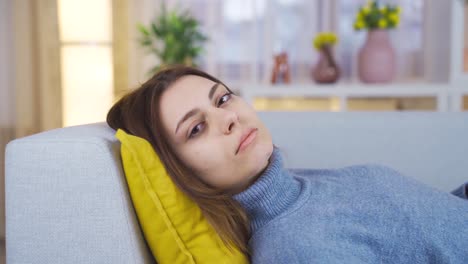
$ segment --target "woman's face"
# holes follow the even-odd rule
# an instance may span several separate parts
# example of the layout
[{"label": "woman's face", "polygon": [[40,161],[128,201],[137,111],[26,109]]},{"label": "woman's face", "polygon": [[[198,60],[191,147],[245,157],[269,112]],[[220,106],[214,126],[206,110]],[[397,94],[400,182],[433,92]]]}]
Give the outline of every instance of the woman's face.
[{"label": "woman's face", "polygon": [[193,75],[188,75],[179,79],[164,92],[160,100],[160,106],[161,120],[166,133],[173,148],[182,161],[197,173],[203,181],[212,186],[234,193],[239,192],[248,187],[267,166],[273,150],[272,138],[268,130],[260,120],[252,107],[239,97],[229,93],[227,89],[222,85],[205,78]]}]

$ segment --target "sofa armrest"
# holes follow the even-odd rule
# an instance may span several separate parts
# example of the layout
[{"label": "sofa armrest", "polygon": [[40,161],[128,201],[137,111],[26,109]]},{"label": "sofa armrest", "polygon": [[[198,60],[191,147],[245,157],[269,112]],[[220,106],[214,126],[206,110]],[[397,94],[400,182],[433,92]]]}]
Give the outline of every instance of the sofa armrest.
[{"label": "sofa armrest", "polygon": [[6,239],[7,263],[152,263],[155,262],[143,239],[131,201],[122,169],[119,152],[119,144],[114,137],[114,131],[103,123],[99,123],[54,130],[15,140],[9,143],[6,150]]}]

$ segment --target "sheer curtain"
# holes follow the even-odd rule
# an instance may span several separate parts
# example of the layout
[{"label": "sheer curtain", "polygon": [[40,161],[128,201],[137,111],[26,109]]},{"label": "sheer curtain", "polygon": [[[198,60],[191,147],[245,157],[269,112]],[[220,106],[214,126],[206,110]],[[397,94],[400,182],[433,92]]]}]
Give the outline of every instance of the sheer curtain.
[{"label": "sheer curtain", "polygon": [[464,14],[464,55],[464,72],[467,73],[468,73],[468,2],[466,5],[465,3]]},{"label": "sheer curtain", "polygon": [[[269,78],[274,54],[283,51],[288,52],[293,79],[297,81],[308,81],[310,68],[317,56],[312,49],[312,39],[317,29],[317,22],[315,18],[320,14],[316,1],[298,0],[198,0],[181,1],[177,0],[165,1],[171,9],[189,9],[192,13],[201,23],[202,29],[210,39],[205,46],[205,51],[198,62],[201,68],[217,76],[235,88],[247,83],[266,82]],[[133,25],[138,22],[149,23],[158,13],[160,1],[153,1],[143,0],[133,5],[132,15]],[[134,67],[139,67],[138,72],[131,73],[130,81],[137,84],[146,78],[145,73],[157,61],[143,53],[138,46],[134,45],[133,57]],[[133,26],[130,34],[135,42],[138,34]]]},{"label": "sheer curtain", "polygon": [[13,46],[12,39],[12,28],[11,5],[11,1],[0,1],[0,58],[2,58],[0,61],[0,201],[2,205],[0,208],[0,239],[4,240],[5,236],[5,221],[4,198],[5,194],[4,189],[4,152],[7,142],[13,138],[14,134],[14,124],[13,109],[14,105],[12,102],[14,101],[13,92],[13,77],[12,70],[13,60],[11,52]]},{"label": "sheer curtain", "polygon": [[15,1],[11,0],[2,0],[0,4],[0,133],[0,159],[1,181],[0,206],[1,228],[0,236],[4,237],[5,232],[4,225],[4,155],[5,145],[13,139],[53,128],[61,127],[61,100],[59,70],[59,62],[56,0],[42,0],[40,4],[34,0]]},{"label": "sheer curtain", "polygon": [[207,45],[206,52],[200,61],[202,68],[216,75],[234,86],[239,86],[246,83],[268,82],[274,55],[280,52],[287,52],[293,80],[297,82],[308,82],[311,67],[317,56],[312,49],[312,38],[318,30],[318,19],[320,12],[318,7],[319,1],[295,0],[231,0],[219,1],[199,0],[183,1],[184,5],[179,1],[171,1],[174,7],[180,6],[187,8],[201,21],[203,29],[210,39]]},{"label": "sheer curtain", "polygon": [[[342,81],[351,82],[356,80],[356,55],[365,38],[365,32],[355,32],[352,26],[357,9],[368,1],[364,0],[200,0],[166,0],[167,5],[173,9],[188,9],[200,20],[204,32],[209,36],[210,40],[205,47],[205,51],[199,62],[202,68],[235,86],[269,81],[270,73],[274,54],[285,50],[288,54],[292,72],[292,81],[298,83],[311,82],[310,72],[317,59],[317,53],[312,46],[312,40],[319,31],[336,31],[341,39],[335,51],[343,72]],[[389,0],[380,2],[400,5],[403,9],[400,27],[390,33],[398,55],[398,81],[424,80],[428,60],[424,41],[430,29],[426,29],[428,19],[437,19],[437,10],[433,11],[430,18],[427,17],[427,10],[435,0]],[[147,23],[158,14],[160,1],[140,0],[134,12],[134,22]],[[144,74],[140,74],[156,62],[140,53],[137,61],[143,61],[139,76],[141,81]],[[137,35],[134,28],[134,40]],[[437,40],[434,36],[431,40]]]}]

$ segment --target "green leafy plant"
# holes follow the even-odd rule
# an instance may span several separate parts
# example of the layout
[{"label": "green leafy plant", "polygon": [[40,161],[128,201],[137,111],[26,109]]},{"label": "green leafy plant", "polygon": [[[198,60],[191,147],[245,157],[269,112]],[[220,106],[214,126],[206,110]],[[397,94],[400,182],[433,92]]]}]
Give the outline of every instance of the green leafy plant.
[{"label": "green leafy plant", "polygon": [[138,24],[138,29],[140,33],[139,44],[150,53],[155,55],[159,59],[160,63],[151,69],[151,74],[164,67],[179,64],[196,67],[195,61],[204,49],[202,45],[208,38],[201,32],[199,22],[186,10],[179,13],[175,11],[168,11],[163,0],[161,14],[152,21],[149,26]]},{"label": "green leafy plant", "polygon": [[382,5],[377,1],[368,1],[366,5],[360,7],[359,11],[357,12],[356,17],[354,24],[354,29],[357,30],[367,29],[371,30],[376,29],[391,29],[396,27],[399,25],[400,21],[401,8],[397,6],[393,5]]}]

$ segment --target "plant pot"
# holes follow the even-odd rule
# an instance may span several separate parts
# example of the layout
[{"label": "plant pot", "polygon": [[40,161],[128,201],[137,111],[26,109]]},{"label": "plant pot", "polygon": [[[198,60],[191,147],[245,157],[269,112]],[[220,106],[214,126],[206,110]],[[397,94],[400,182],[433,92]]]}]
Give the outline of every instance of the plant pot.
[{"label": "plant pot", "polygon": [[391,81],[394,79],[395,73],[396,61],[394,48],[392,47],[387,30],[372,30],[368,32],[366,42],[360,50],[358,56],[358,74],[361,81],[367,83],[386,83]]},{"label": "plant pot", "polygon": [[324,45],[320,50],[318,62],[315,66],[312,71],[312,78],[318,83],[324,83],[322,84],[331,83],[335,83],[338,79],[340,75],[340,70],[334,58],[332,52],[332,48],[328,45]]}]

